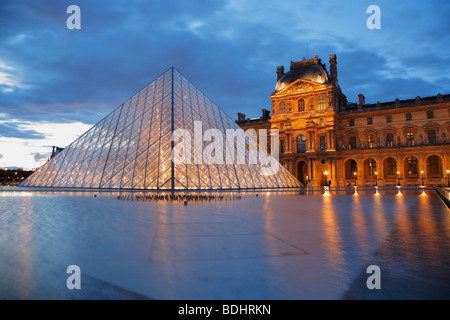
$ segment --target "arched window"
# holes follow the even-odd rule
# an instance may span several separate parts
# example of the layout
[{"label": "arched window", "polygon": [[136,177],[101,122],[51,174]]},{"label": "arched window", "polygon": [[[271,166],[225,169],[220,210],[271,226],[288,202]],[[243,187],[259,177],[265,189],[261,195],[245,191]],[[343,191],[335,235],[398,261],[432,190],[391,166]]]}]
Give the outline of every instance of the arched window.
[{"label": "arched window", "polygon": [[305,111],[305,103],[304,99],[299,99],[298,102],[298,111],[300,112]]},{"label": "arched window", "polygon": [[306,152],[306,137],[304,135],[300,134],[301,135],[297,136],[297,153],[302,153]]},{"label": "arched window", "polygon": [[369,172],[367,172],[369,176],[375,176],[375,172],[377,171],[377,166],[376,162],[373,158],[369,158],[367,162],[368,168],[367,166],[368,171]]},{"label": "arched window", "polygon": [[325,108],[325,97],[326,96],[322,95],[318,97],[318,110],[324,110]]},{"label": "arched window", "polygon": [[428,167],[428,171],[429,175],[439,175],[442,173],[441,166],[441,162],[439,157],[435,155],[431,156],[430,156],[427,161]]},{"label": "arched window", "polygon": [[282,101],[281,103],[280,101],[279,108],[279,114],[286,114],[286,105],[284,101]]},{"label": "arched window", "polygon": [[406,171],[408,176],[413,175],[417,175],[419,170],[418,169],[418,160],[416,157],[410,156],[406,159]]}]

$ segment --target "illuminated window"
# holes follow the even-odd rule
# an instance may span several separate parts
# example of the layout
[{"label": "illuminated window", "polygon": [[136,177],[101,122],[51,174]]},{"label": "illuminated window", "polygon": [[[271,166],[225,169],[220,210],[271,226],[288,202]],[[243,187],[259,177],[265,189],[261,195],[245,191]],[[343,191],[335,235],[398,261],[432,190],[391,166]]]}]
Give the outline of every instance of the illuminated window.
[{"label": "illuminated window", "polygon": [[324,126],[324,119],[320,119],[319,124],[320,126]]},{"label": "illuminated window", "polygon": [[284,101],[282,101],[281,103],[280,101],[279,108],[279,114],[285,114],[286,112],[286,105]]},{"label": "illuminated window", "polygon": [[297,153],[302,153],[306,152],[306,137],[304,135],[300,134],[301,135],[297,136]]},{"label": "illuminated window", "polygon": [[414,132],[408,132],[406,133],[407,145],[410,146],[414,146],[415,143],[414,138]]},{"label": "illuminated window", "polygon": [[368,144],[368,148],[375,148],[375,136],[372,134],[371,134],[367,136]]},{"label": "illuminated window", "polygon": [[326,96],[322,95],[318,97],[318,110],[324,110],[326,106],[325,105],[325,97]]},{"label": "illuminated window", "polygon": [[298,102],[298,111],[300,112],[305,111],[305,103],[304,99],[300,99]]},{"label": "illuminated window", "polygon": [[373,123],[373,118],[372,117],[368,117],[367,120],[368,125],[372,125]]},{"label": "illuminated window", "polygon": [[411,156],[407,158],[407,171],[408,175],[414,175],[418,174],[418,161],[416,157]]},{"label": "illuminated window", "polygon": [[371,175],[375,175],[375,173],[377,170],[376,161],[372,158],[371,157],[368,161],[368,174]]}]

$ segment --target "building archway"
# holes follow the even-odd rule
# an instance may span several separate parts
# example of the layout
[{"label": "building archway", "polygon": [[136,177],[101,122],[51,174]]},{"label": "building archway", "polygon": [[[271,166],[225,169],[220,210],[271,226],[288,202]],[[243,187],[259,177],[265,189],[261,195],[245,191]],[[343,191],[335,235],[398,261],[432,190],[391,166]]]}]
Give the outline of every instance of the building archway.
[{"label": "building archway", "polygon": [[348,159],[345,163],[345,179],[348,180],[356,180],[357,176],[357,164],[356,160],[352,159]]},{"label": "building archway", "polygon": [[305,186],[306,186],[308,181],[307,181],[309,177],[308,176],[308,166],[306,162],[304,161],[299,161],[297,164],[297,177],[300,182]]},{"label": "building archway", "polygon": [[397,177],[397,170],[398,172],[397,165],[397,161],[395,158],[391,157],[387,157],[383,162],[383,170],[384,174],[383,178],[386,179],[396,179]]},{"label": "building archway", "polygon": [[369,179],[376,179],[377,168],[377,164],[376,160],[372,158],[369,158],[364,161],[364,178]]}]

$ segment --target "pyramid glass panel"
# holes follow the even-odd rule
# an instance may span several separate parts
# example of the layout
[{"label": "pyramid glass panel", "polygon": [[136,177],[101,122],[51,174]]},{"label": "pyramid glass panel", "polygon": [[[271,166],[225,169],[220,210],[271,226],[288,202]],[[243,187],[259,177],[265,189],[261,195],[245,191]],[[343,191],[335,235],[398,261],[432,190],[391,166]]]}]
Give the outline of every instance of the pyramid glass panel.
[{"label": "pyramid glass panel", "polygon": [[[138,92],[50,160],[20,184],[20,186],[35,187],[110,189],[185,190],[215,190],[283,188],[301,186],[300,182],[278,163],[277,169],[268,169],[273,174],[265,175],[261,173],[262,163],[250,163],[250,148],[257,148],[250,140],[245,149],[240,150],[237,143],[229,147],[234,155],[234,163],[226,163],[227,146],[225,142],[227,129],[241,130],[232,120],[199,90],[176,70],[171,68]],[[187,161],[183,163],[176,163],[171,159],[175,145],[181,146]],[[204,139],[204,133],[210,129],[214,129],[222,135],[224,143],[220,146],[219,139]],[[172,141],[172,133],[178,129],[184,130],[187,135],[186,139]],[[258,152],[258,160],[270,159],[266,154]],[[202,130],[195,129],[194,121],[200,121]],[[243,163],[236,162],[239,157],[245,159]],[[207,162],[207,158],[219,160]],[[198,139],[198,143],[193,142]]]}]

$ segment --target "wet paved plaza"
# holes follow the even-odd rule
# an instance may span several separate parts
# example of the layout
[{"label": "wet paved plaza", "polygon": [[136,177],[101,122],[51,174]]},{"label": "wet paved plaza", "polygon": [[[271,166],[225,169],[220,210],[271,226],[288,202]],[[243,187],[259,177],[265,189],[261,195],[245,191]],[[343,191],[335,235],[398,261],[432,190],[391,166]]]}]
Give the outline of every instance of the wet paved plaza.
[{"label": "wet paved plaza", "polygon": [[[72,192],[42,192],[5,188],[0,191],[0,299],[328,299],[450,299],[450,212],[433,190],[403,190],[399,196],[395,190],[381,190],[378,196],[373,191],[333,192],[327,197],[321,193],[277,192],[244,193],[241,200],[181,203],[122,201],[116,199],[116,193]],[[381,270],[381,290],[369,290],[366,286],[368,265],[378,265]],[[78,265],[81,270],[81,290],[67,290],[68,265]]]}]

